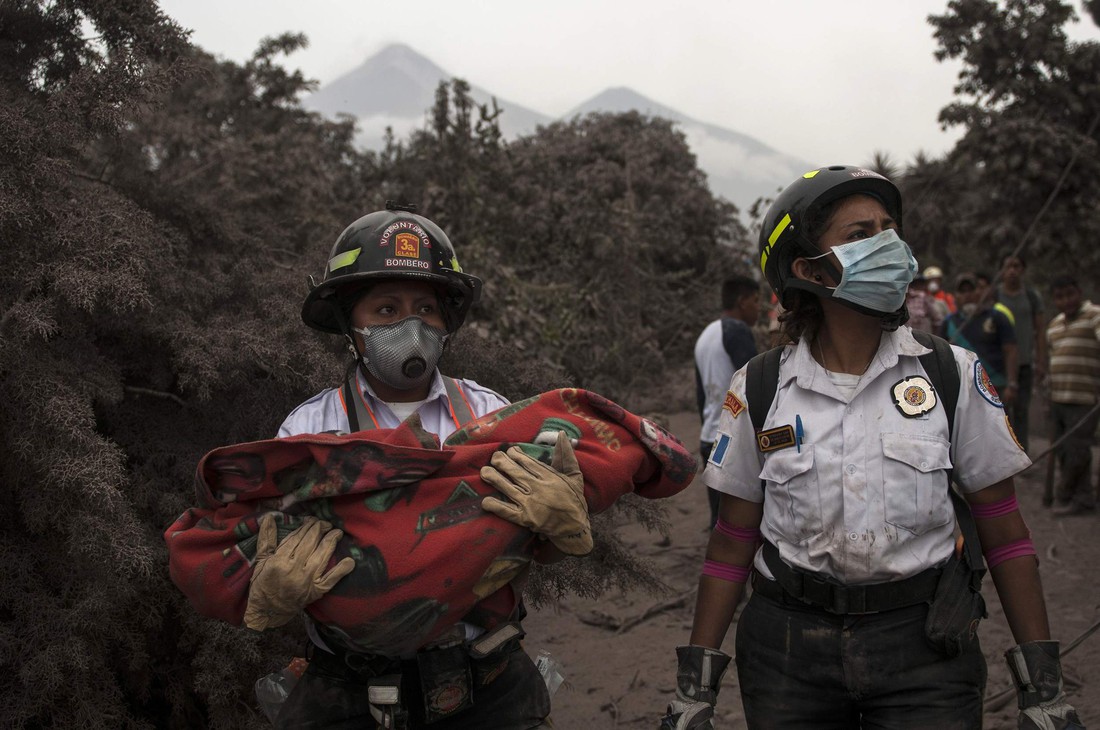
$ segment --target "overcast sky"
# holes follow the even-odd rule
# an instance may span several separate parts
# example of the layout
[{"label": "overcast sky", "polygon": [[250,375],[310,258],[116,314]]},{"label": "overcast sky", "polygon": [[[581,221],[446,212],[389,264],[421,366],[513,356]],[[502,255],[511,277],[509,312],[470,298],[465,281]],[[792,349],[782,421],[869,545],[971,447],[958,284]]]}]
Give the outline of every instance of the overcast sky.
[{"label": "overcast sky", "polygon": [[[818,164],[863,164],[878,150],[906,163],[920,150],[938,155],[951,147],[959,132],[940,130],[936,114],[950,101],[959,66],[934,60],[935,43],[926,16],[945,12],[947,0],[643,0],[387,0],[161,0],[163,11],[193,32],[192,40],[212,53],[239,62],[251,56],[261,38],[287,31],[306,32],[311,47],[290,57],[286,64],[323,83],[335,79],[390,43],[405,43],[450,73],[495,94],[548,115],[558,116],[610,86],[625,86],[689,116],[753,136],[775,149]],[[1100,29],[1085,19],[1070,28],[1071,38],[1100,40]]]}]

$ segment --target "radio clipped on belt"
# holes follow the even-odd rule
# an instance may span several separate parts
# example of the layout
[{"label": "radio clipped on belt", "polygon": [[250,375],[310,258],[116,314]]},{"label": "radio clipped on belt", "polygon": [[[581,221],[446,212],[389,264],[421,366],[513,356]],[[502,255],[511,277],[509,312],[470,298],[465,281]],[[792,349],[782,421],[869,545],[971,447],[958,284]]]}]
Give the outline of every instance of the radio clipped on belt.
[{"label": "radio clipped on belt", "polygon": [[417,652],[416,659],[424,704],[425,722],[430,724],[465,710],[473,705],[472,679],[469,654],[464,643],[458,642],[453,644]]}]

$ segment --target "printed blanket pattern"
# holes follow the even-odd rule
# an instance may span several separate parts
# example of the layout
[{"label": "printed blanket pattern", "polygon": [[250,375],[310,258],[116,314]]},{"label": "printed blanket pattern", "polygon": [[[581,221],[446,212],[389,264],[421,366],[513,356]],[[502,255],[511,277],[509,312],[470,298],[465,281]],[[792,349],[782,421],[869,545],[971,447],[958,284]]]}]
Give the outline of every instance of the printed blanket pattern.
[{"label": "printed blanket pattern", "polygon": [[201,614],[239,625],[243,619],[261,515],[276,511],[280,541],[311,514],[345,531],[331,563],[351,555],[357,567],[329,593],[306,608],[309,615],[323,626],[326,634],[359,651],[390,656],[405,655],[430,642],[462,618],[488,629],[510,618],[519,600],[513,580],[526,573],[535,545],[534,534],[480,509],[481,498],[498,493],[478,476],[494,452],[515,445],[548,464],[553,447],[532,443],[539,433],[563,430],[578,441],[575,450],[585,481],[585,495],[591,513],[600,513],[629,491],[647,498],[665,498],[688,486],[697,468],[694,455],[665,429],[592,392],[562,388],[504,407],[457,430],[440,448],[438,437],[423,430],[416,415],[397,428],[359,432],[351,435],[311,434],[229,446],[213,450],[200,461],[195,479],[199,506],[186,510],[165,533],[171,578]]}]

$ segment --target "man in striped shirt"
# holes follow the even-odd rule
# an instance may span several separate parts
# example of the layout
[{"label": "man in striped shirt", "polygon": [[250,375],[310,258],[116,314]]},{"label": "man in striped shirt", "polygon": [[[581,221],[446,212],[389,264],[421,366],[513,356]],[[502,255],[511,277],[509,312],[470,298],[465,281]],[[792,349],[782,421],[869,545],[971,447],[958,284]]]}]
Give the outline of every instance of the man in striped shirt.
[{"label": "man in striped shirt", "polygon": [[1082,423],[1057,450],[1062,475],[1056,494],[1059,506],[1054,509],[1054,515],[1063,516],[1094,513],[1096,500],[1091,479],[1091,451],[1100,411],[1097,405],[1100,394],[1100,308],[1084,298],[1073,276],[1063,275],[1052,280],[1051,289],[1054,306],[1060,312],[1047,327],[1048,350],[1050,357],[1051,410],[1054,423],[1054,438],[1058,439],[1077,424]]}]

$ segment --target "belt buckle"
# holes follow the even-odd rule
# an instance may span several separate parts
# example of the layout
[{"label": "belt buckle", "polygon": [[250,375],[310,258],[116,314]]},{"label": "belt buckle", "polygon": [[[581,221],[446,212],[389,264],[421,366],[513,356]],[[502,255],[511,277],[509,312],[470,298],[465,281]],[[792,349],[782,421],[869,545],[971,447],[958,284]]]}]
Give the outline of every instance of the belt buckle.
[{"label": "belt buckle", "polygon": [[834,603],[837,608],[837,613],[852,615],[862,615],[877,612],[868,609],[867,600],[868,593],[866,586],[838,586]]},{"label": "belt buckle", "polygon": [[348,651],[344,653],[344,664],[352,671],[358,674],[367,670],[371,663],[371,659],[368,655],[355,652]]}]

